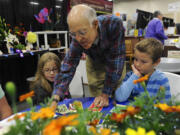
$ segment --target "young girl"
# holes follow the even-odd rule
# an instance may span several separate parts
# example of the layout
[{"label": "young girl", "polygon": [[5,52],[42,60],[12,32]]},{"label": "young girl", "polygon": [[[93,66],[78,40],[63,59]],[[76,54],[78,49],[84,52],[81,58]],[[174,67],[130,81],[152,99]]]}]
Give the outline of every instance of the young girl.
[{"label": "young girl", "polygon": [[[38,104],[42,102],[47,98],[49,97],[50,99],[53,89],[53,85],[55,77],[60,70],[61,61],[60,61],[59,57],[55,54],[51,52],[46,52],[48,53],[43,54],[39,60],[38,63],[37,72],[36,72],[34,81],[31,83],[30,88],[32,90],[34,90],[35,94],[35,96],[33,98],[33,102],[34,104]],[[70,98],[70,94],[66,97],[69,98]]]}]

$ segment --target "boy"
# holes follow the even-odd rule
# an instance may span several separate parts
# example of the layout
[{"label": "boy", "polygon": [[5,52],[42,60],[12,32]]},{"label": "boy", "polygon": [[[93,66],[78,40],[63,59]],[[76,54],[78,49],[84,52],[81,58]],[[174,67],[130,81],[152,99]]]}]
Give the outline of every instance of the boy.
[{"label": "boy", "polygon": [[134,63],[132,66],[132,71],[128,72],[125,77],[121,86],[116,90],[115,95],[116,100],[120,102],[125,101],[129,98],[131,94],[134,95],[138,95],[143,92],[145,91],[139,83],[135,84],[134,85],[133,81],[147,74],[149,74],[149,78],[146,83],[147,89],[150,95],[151,96],[155,96],[157,93],[161,85],[162,86],[166,89],[165,96],[166,100],[167,100],[171,97],[170,93],[170,89],[169,82],[166,76],[160,71],[155,69],[155,65],[156,67],[160,62],[160,57],[162,56],[163,46],[161,42],[155,39],[151,38],[147,38],[137,43],[134,49]]}]

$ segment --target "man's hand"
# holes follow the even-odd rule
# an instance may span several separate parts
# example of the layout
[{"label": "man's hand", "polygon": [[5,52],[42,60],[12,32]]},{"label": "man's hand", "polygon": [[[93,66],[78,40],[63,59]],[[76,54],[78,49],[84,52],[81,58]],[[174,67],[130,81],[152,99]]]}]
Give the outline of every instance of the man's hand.
[{"label": "man's hand", "polygon": [[106,94],[102,93],[101,95],[95,98],[94,102],[95,106],[100,107],[104,107],[109,105],[109,96]]},{"label": "man's hand", "polygon": [[54,95],[52,98],[53,100],[50,106],[53,110],[55,113],[56,107],[57,109],[58,102],[56,102],[60,100],[60,99],[58,95]]}]

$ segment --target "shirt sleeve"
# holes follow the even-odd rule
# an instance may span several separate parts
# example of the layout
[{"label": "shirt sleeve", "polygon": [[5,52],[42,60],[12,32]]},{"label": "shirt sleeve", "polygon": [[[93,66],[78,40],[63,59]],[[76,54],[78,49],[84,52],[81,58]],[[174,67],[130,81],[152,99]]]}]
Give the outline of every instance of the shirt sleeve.
[{"label": "shirt sleeve", "polygon": [[112,36],[112,45],[109,49],[109,53],[106,55],[107,59],[106,68],[106,73],[105,77],[104,88],[102,92],[106,94],[111,95],[113,90],[115,90],[117,86],[117,83],[120,78],[122,74],[123,69],[125,60],[125,52],[124,35],[124,28],[122,24],[122,21],[118,20],[119,21],[113,21],[111,26],[110,27],[110,32]]},{"label": "shirt sleeve", "polygon": [[165,77],[161,80],[160,85],[161,86],[165,88],[165,100],[168,101],[171,97],[170,88],[169,81],[167,77]]},{"label": "shirt sleeve", "polygon": [[126,76],[124,80],[123,81],[122,85],[120,85],[120,87],[116,90],[115,95],[116,100],[120,102],[126,101],[130,96],[132,91],[133,91],[133,89],[135,85],[133,82],[133,81],[138,79],[139,77],[134,74],[135,73],[131,74],[130,75],[130,71]]},{"label": "shirt sleeve", "polygon": [[72,39],[72,43],[71,41],[70,47],[67,53],[66,54],[66,55],[61,66],[60,72],[55,78],[54,86],[53,95],[59,95],[61,99],[63,99],[65,95],[69,94],[68,92],[68,88],[71,81],[75,73],[77,65],[78,66],[82,53],[82,49],[78,44],[78,43],[73,40]]},{"label": "shirt sleeve", "polygon": [[166,39],[169,38],[165,35],[164,31],[164,28],[162,22],[160,21],[159,20],[156,24],[156,36],[162,39]]}]

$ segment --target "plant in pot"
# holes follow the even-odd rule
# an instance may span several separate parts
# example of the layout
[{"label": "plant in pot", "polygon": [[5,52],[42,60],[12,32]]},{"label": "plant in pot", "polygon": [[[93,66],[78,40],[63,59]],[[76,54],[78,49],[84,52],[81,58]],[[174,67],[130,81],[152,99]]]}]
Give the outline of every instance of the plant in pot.
[{"label": "plant in pot", "polygon": [[3,53],[8,53],[8,51],[6,45],[6,41],[4,41],[7,36],[9,32],[9,29],[6,23],[4,18],[3,17],[2,19],[0,15],[0,49]]}]

